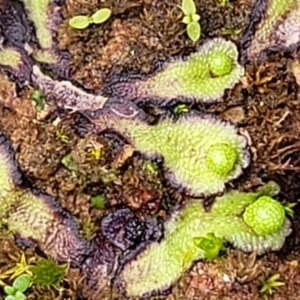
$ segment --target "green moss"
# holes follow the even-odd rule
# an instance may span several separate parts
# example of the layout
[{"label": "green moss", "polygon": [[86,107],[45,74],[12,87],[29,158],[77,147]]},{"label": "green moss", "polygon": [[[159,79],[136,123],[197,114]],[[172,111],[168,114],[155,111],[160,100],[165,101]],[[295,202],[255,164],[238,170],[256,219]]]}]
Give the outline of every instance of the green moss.
[{"label": "green moss", "polygon": [[[223,196],[216,199],[210,211],[206,212],[202,206],[200,201],[190,199],[185,206],[168,221],[165,225],[164,239],[160,242],[155,242],[151,244],[133,260],[125,265],[120,277],[125,286],[126,291],[129,296],[141,296],[156,291],[160,292],[166,289],[183,275],[191,266],[194,261],[205,258],[205,251],[198,247],[195,241],[200,237],[205,237],[213,234],[217,237],[231,243],[235,246],[245,251],[256,251],[260,254],[268,250],[277,250],[281,248],[286,236],[291,232],[290,223],[286,218],[284,223],[276,232],[262,236],[254,232],[243,220],[242,214],[249,205],[253,205],[258,198],[268,192],[272,195],[274,190],[278,190],[278,186],[271,182],[257,192],[249,193],[244,193],[237,191],[231,191]],[[264,215],[260,218],[264,223]],[[268,221],[272,222],[272,220],[268,218]]]},{"label": "green moss", "polygon": [[[134,82],[139,97],[149,96],[170,99],[182,96],[183,97],[196,99],[200,102],[210,102],[218,99],[222,97],[225,90],[233,87],[240,80],[244,73],[244,68],[238,62],[238,52],[234,43],[218,38],[211,40],[202,46],[197,53],[192,54],[185,60],[180,60],[171,62],[164,67],[161,71],[146,80]],[[226,56],[225,67],[224,65],[216,67],[216,55],[223,60]],[[213,63],[213,70],[216,70],[218,77],[211,73],[211,63]],[[220,71],[222,76],[219,75]]]}]

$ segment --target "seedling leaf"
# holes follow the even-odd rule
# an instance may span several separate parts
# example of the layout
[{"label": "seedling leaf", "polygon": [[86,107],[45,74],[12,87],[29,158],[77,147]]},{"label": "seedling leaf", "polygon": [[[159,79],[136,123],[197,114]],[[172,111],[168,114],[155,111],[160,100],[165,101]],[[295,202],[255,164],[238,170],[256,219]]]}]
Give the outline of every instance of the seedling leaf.
[{"label": "seedling leaf", "polygon": [[192,41],[196,42],[200,38],[201,34],[201,30],[200,25],[199,23],[194,21],[194,22],[189,23],[187,26],[187,32],[188,36]]},{"label": "seedling leaf", "polygon": [[90,22],[89,21],[89,17],[85,16],[75,16],[69,20],[69,26],[76,29],[84,29],[89,26]]},{"label": "seedling leaf", "polygon": [[193,0],[183,0],[182,3],[182,7],[181,5],[182,11],[183,11],[185,15],[192,15],[196,13],[196,8],[195,4]]},{"label": "seedling leaf", "polygon": [[112,11],[111,10],[107,8],[103,8],[95,12],[91,17],[92,22],[96,24],[100,24],[105,22],[105,21],[109,19],[112,13]]}]

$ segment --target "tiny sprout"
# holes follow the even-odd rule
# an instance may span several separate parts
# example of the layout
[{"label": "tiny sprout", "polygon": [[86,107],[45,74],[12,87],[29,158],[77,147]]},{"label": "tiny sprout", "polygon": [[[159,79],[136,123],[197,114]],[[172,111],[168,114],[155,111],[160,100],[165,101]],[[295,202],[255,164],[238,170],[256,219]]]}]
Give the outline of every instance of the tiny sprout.
[{"label": "tiny sprout", "polygon": [[38,90],[34,90],[34,91],[31,96],[31,98],[35,103],[35,107],[37,111],[40,111],[44,109],[43,94],[42,92]]},{"label": "tiny sprout", "polygon": [[185,104],[180,104],[176,106],[174,110],[175,114],[180,114],[189,112],[189,107]]},{"label": "tiny sprout", "polygon": [[103,147],[104,149],[103,145],[94,141],[93,140],[91,148],[88,150],[91,157],[96,160],[99,161],[100,159],[103,155]]},{"label": "tiny sprout", "polygon": [[30,267],[31,266],[35,259],[34,257],[28,259],[28,262],[24,253],[23,251],[21,254],[20,261],[16,263],[16,265],[10,269],[5,272],[3,277],[3,279],[5,275],[10,276],[10,280],[11,279],[18,277],[18,276],[23,274],[26,273],[30,276],[32,276],[32,274],[30,270],[29,271]]},{"label": "tiny sprout", "polygon": [[12,286],[6,286],[4,287],[4,291],[8,296],[5,297],[5,300],[24,300],[27,298],[26,297],[23,293],[28,289],[31,283],[31,279],[29,275],[25,274],[23,274],[14,279]]},{"label": "tiny sprout", "polygon": [[69,140],[69,138],[65,133],[63,129],[58,129],[55,134],[56,134],[56,138],[63,143],[67,143]]},{"label": "tiny sprout", "polygon": [[232,7],[232,6],[229,1],[230,0],[218,0],[218,1],[222,7]]},{"label": "tiny sprout", "polygon": [[90,215],[87,216],[87,217],[82,220],[79,221],[79,223],[81,227],[80,233],[82,237],[90,241],[91,240],[95,237],[96,234],[99,229],[92,220]]},{"label": "tiny sprout", "polygon": [[243,218],[246,224],[257,234],[262,236],[275,233],[282,227],[285,219],[285,209],[283,205],[269,196],[262,196],[254,202],[247,207],[243,215]]},{"label": "tiny sprout", "polygon": [[111,15],[112,11],[111,10],[107,8],[102,8],[104,9],[100,9],[97,11],[91,16],[86,16],[80,15],[72,17],[69,21],[69,26],[76,29],[83,29],[87,28],[90,24],[99,24],[103,23],[109,19]]},{"label": "tiny sprout", "polygon": [[195,245],[203,251],[205,256],[208,260],[212,260],[219,256],[219,252],[223,249],[223,242],[222,238],[216,237],[214,233],[209,233],[208,232],[207,237],[199,237],[194,239],[194,241]]},{"label": "tiny sprout", "polygon": [[187,25],[187,33],[190,39],[195,42],[200,38],[201,34],[201,28],[199,23],[195,21],[193,21]]},{"label": "tiny sprout", "polygon": [[78,15],[70,19],[69,24],[72,28],[79,29],[83,29],[87,28],[90,24],[90,22],[89,17],[85,16]]},{"label": "tiny sprout", "polygon": [[105,197],[102,195],[98,195],[91,198],[91,203],[92,207],[96,208],[97,209],[103,209],[105,206]]},{"label": "tiny sprout", "polygon": [[[265,296],[269,295],[271,296],[275,291],[278,287],[285,285],[285,283],[283,282],[278,281],[279,277],[280,279],[280,274],[275,274],[270,277],[262,282],[262,288],[260,289],[260,293],[265,295]],[[265,298],[267,298],[266,296]]]},{"label": "tiny sprout", "polygon": [[158,169],[157,168],[157,167],[153,162],[149,161],[145,161],[143,165],[143,169],[147,171],[148,173],[152,174],[156,174]]},{"label": "tiny sprout", "polygon": [[68,154],[66,155],[62,158],[61,162],[68,170],[72,172],[73,176],[75,176],[78,171],[78,167],[76,163],[74,161],[71,155],[72,154]]},{"label": "tiny sprout", "polygon": [[283,203],[283,205],[286,215],[287,215],[293,218],[294,216],[294,212],[293,208],[298,204],[296,203]]},{"label": "tiny sprout", "polygon": [[208,152],[206,157],[206,161],[208,168],[212,170],[217,174],[221,176],[225,176],[226,175],[231,171],[232,171],[236,163],[237,159],[237,153],[236,149],[231,146],[227,144],[216,144],[212,146],[211,146]]},{"label": "tiny sprout", "polygon": [[195,4],[193,0],[183,0],[182,3],[181,8],[185,16],[183,18],[182,22],[187,25],[187,32],[188,36],[191,40],[195,42],[200,38],[201,34],[201,28],[199,23],[200,17],[196,12],[196,8]]},{"label": "tiny sprout", "polygon": [[107,8],[103,8],[95,12],[91,17],[92,23],[96,24],[100,24],[103,23],[110,18],[112,12],[111,10]]},{"label": "tiny sprout", "polygon": [[13,288],[21,292],[25,292],[29,287],[31,282],[31,280],[30,276],[26,274],[22,274],[14,280],[13,284]]},{"label": "tiny sprout", "polygon": [[221,52],[213,54],[210,58],[210,63],[209,61],[211,71],[213,75],[218,77],[223,76],[230,73],[232,70],[232,59],[226,54]]}]

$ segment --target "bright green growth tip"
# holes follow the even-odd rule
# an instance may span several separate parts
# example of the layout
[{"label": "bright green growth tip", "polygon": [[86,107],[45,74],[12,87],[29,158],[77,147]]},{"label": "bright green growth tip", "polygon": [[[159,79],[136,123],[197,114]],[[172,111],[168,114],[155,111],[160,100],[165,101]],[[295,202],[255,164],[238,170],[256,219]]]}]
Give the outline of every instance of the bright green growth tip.
[{"label": "bright green growth tip", "polygon": [[259,235],[266,235],[275,233],[282,228],[285,218],[285,209],[283,205],[269,196],[262,196],[252,204],[247,207],[243,215],[244,220],[246,224],[250,227]]},{"label": "bright green growth tip", "polygon": [[231,57],[229,57],[226,53],[218,52],[212,55],[209,62],[211,71],[213,75],[219,77],[219,76],[223,76],[229,74],[232,70],[233,66],[233,62]]},{"label": "bright green growth tip", "polygon": [[223,249],[223,241],[220,237],[216,237],[214,233],[209,233],[208,232],[207,237],[204,237],[194,238],[194,242],[196,246],[202,250],[203,250],[205,258],[209,259],[207,260],[212,260],[219,256],[220,251]]},{"label": "bright green growth tip", "polygon": [[196,8],[195,4],[193,0],[183,0],[182,3],[181,8],[185,16],[184,17],[182,21],[183,23],[187,25],[187,32],[188,36],[192,41],[196,42],[200,38],[201,34],[201,27],[199,23],[197,22],[200,20],[200,16],[196,13]]},{"label": "bright green growth tip", "polygon": [[212,146],[211,146],[208,152],[206,157],[206,161],[208,168],[212,170],[219,175],[224,176],[225,176],[231,171],[232,171],[238,159],[238,156],[237,149],[227,144],[216,144]]}]

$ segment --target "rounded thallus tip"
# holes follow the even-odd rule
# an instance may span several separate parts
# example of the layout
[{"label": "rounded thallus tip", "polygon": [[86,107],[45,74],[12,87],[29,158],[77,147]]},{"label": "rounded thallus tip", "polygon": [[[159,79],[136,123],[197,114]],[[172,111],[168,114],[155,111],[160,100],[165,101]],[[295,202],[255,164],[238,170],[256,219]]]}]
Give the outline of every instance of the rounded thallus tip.
[{"label": "rounded thallus tip", "polygon": [[210,58],[209,62],[210,66],[210,69],[213,75],[218,77],[223,76],[229,74],[232,70],[232,66],[233,62],[231,58],[227,54],[220,52],[213,54]]},{"label": "rounded thallus tip", "polygon": [[237,161],[238,156],[237,153],[236,149],[231,146],[232,145],[224,144],[216,144],[211,147],[207,153],[206,160],[207,166],[212,170],[219,175],[223,176],[227,175],[230,171],[232,171]]},{"label": "rounded thallus tip", "polygon": [[262,236],[266,235],[273,234],[279,231],[282,226],[283,226],[285,218],[285,210],[283,205],[269,196],[262,196],[253,203],[248,206],[243,214],[243,218],[246,224],[251,228],[252,228],[255,233]]}]

